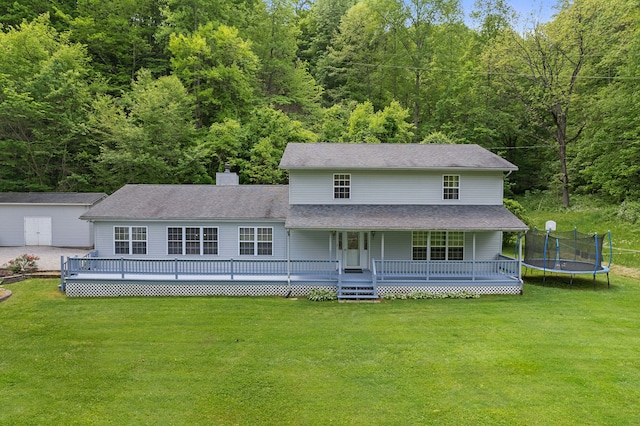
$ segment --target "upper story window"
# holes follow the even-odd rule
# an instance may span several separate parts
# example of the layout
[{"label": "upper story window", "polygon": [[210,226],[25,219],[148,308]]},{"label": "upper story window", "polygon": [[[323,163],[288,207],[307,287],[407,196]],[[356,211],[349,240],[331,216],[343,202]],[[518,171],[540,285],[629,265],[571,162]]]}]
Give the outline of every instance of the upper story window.
[{"label": "upper story window", "polygon": [[167,254],[194,255],[218,255],[218,229],[214,227],[169,227],[167,230]]},{"label": "upper story window", "polygon": [[350,199],[351,174],[333,174],[334,199]]},{"label": "upper story window", "polygon": [[267,227],[239,227],[239,255],[273,255],[273,228]]},{"label": "upper story window", "polygon": [[460,182],[460,175],[443,175],[443,200],[459,200]]},{"label": "upper story window", "polygon": [[114,229],[114,254],[147,254],[147,227],[127,226],[116,226]]}]

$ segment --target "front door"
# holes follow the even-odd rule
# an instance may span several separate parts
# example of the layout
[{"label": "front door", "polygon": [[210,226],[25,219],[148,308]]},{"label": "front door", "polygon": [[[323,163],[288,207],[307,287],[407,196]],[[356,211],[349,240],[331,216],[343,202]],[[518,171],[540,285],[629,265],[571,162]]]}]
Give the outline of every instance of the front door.
[{"label": "front door", "polygon": [[338,240],[338,252],[342,254],[342,261],[344,269],[365,269],[368,261],[368,233],[360,231],[345,231],[340,233]]}]

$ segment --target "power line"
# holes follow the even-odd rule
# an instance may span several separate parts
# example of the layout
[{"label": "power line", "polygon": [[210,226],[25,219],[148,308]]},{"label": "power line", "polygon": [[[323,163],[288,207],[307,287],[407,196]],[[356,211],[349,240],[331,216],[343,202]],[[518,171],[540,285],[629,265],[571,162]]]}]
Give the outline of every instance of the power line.
[{"label": "power line", "polygon": [[[490,150],[522,150],[545,149],[556,149],[558,144],[552,143],[547,144],[534,145],[516,146],[504,146],[484,147],[485,149]],[[592,145],[610,145],[623,144],[631,142],[627,140],[625,141],[593,141],[588,144]]]},{"label": "power line", "polygon": [[[504,76],[528,78],[537,78],[535,75],[522,73],[518,73],[487,71],[461,70],[433,67],[419,67],[407,65],[375,64],[359,62],[349,62],[348,65],[369,67],[376,68],[382,68],[399,69],[415,71],[430,71],[442,73],[459,74],[487,75],[496,76]],[[579,75],[575,78],[589,80],[609,80],[636,81],[640,80],[640,76],[613,76],[609,75],[603,76],[583,75]],[[560,75],[556,77],[570,78],[572,76],[568,74],[566,75]],[[341,67],[331,66],[335,69],[346,69],[349,68],[345,66]]]}]

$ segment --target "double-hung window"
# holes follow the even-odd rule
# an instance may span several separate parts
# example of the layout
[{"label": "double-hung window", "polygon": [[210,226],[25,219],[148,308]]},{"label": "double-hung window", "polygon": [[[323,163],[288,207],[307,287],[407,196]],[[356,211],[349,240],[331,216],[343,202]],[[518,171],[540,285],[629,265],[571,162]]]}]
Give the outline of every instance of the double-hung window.
[{"label": "double-hung window", "polygon": [[414,231],[412,234],[412,260],[464,260],[464,233],[456,231]]},{"label": "double-hung window", "polygon": [[218,228],[212,227],[169,227],[167,230],[167,254],[190,255],[218,255]]},{"label": "double-hung window", "polygon": [[333,177],[334,199],[350,199],[351,179],[351,174],[334,174]]},{"label": "double-hung window", "polygon": [[412,260],[427,260],[428,235],[428,231],[414,231],[412,235]]},{"label": "double-hung window", "polygon": [[456,175],[443,175],[443,200],[458,200],[460,193],[460,176]]},{"label": "double-hung window", "polygon": [[116,226],[114,229],[114,254],[147,254],[147,227],[131,226]]},{"label": "double-hung window", "polygon": [[273,255],[273,228],[267,227],[239,227],[239,255],[248,255],[269,256]]}]

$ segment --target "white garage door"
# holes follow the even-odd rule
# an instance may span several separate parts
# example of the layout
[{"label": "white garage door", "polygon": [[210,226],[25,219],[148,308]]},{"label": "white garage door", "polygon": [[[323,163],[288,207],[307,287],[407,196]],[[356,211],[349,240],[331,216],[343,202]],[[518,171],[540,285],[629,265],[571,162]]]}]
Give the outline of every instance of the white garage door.
[{"label": "white garage door", "polygon": [[30,246],[32,245],[37,246],[48,246],[52,245],[52,222],[51,217],[24,217],[25,245]]}]

